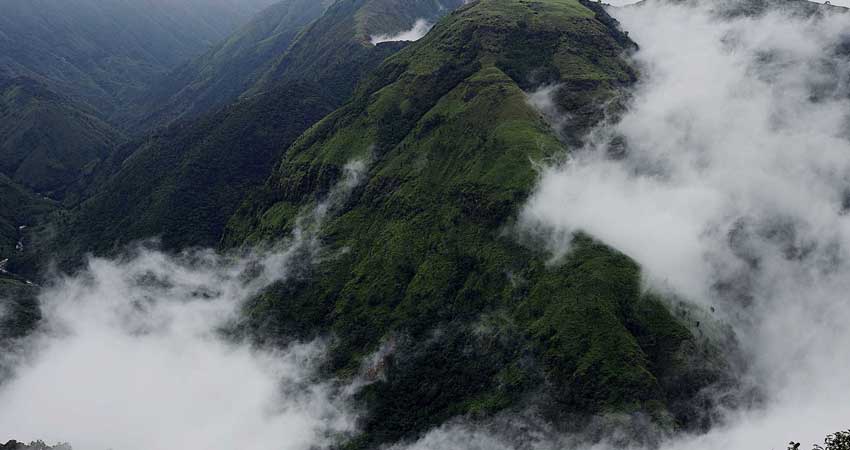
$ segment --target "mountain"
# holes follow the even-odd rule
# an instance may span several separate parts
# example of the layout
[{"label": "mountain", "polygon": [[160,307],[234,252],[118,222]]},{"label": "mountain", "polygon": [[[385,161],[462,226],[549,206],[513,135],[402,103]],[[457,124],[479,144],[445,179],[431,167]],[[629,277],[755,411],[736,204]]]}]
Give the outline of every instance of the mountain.
[{"label": "mountain", "polygon": [[31,226],[52,211],[56,207],[53,203],[35,195],[0,172],[0,261],[14,257],[20,250],[18,244],[22,238],[23,234],[21,227]]},{"label": "mountain", "polygon": [[347,100],[360,77],[388,54],[377,50],[370,40],[370,35],[396,32],[410,28],[420,19],[433,21],[461,4],[461,0],[407,0],[403,1],[375,0],[337,1],[285,0],[266,9],[249,24],[205,54],[164,77],[152,92],[145,92],[139,100],[145,113],[133,121],[132,128],[147,129],[183,118],[192,118],[222,106],[242,96],[255,95],[285,82],[306,81],[318,83],[334,95],[339,103]]},{"label": "mountain", "polygon": [[[11,366],[15,349],[16,341],[32,332],[42,318],[37,296],[37,288],[16,277],[0,272],[0,352],[3,356],[0,360],[0,380],[8,380],[12,370]],[[14,445],[0,443],[0,450],[23,448]]]},{"label": "mountain", "polygon": [[[700,393],[703,387],[722,380],[724,360],[670,311],[661,297],[642,289],[640,267],[628,257],[588,236],[575,237],[571,254],[556,263],[537,243],[524,241],[513,225],[518,211],[538,180],[534,162],[561,155],[562,142],[572,142],[617,109],[619,93],[636,81],[636,73],[623,57],[636,47],[598,3],[571,0],[475,0],[439,22],[427,36],[386,60],[355,94],[353,100],[314,126],[291,146],[264,187],[250,196],[228,224],[224,245],[234,247],[278,240],[303,227],[302,213],[331,195],[340,204],[327,212],[321,227],[322,253],[299,269],[297,280],[276,286],[246,306],[245,332],[265,342],[333,334],[329,372],[345,377],[362,371],[368,355],[379,355],[369,370],[376,373],[358,395],[365,412],[359,435],[345,448],[370,448],[414,437],[457,416],[485,417],[507,409],[533,408],[542,417],[569,424],[595,413],[644,411],[671,428],[693,428],[705,425]],[[571,116],[560,138],[529,101],[529,93],[543,86],[556,86],[556,105]],[[361,181],[344,200],[333,196],[334,187],[350,173],[353,164],[364,169]]]},{"label": "mountain", "polygon": [[[45,254],[57,256],[55,245],[63,249],[57,255],[68,255],[70,260],[87,252],[107,253],[136,240],[159,237],[166,249],[173,250],[193,246],[216,246],[227,222],[249,192],[263,184],[286,148],[307,129],[345,102],[360,79],[405,45],[399,41],[373,45],[354,28],[359,16],[367,17],[378,0],[337,3],[301,35],[299,41],[325,42],[340,51],[311,53],[299,52],[305,59],[293,60],[292,76],[268,84],[260,92],[247,96],[235,104],[197,119],[180,121],[149,138],[143,138],[121,149],[97,168],[80,197],[90,197],[61,220],[56,232],[45,233],[32,250],[44,249]],[[436,5],[432,0],[409,1],[411,9],[394,23],[401,23],[420,14],[421,4]],[[314,77],[309,74],[320,67],[329,68],[325,75]],[[357,46],[345,58],[347,45]],[[434,14],[445,10],[432,6]],[[387,30],[376,25],[374,30]]]},{"label": "mountain", "polygon": [[39,192],[61,199],[66,188],[74,183],[100,160],[108,156],[114,147],[124,141],[122,134],[96,116],[90,109],[52,91],[40,82],[24,77],[0,81],[0,172],[22,185]]},{"label": "mountain", "polygon": [[[678,190],[682,178],[664,174],[667,155],[696,151],[699,170],[707,167],[717,111],[739,111],[694,86],[711,114],[696,113],[676,96],[671,108],[640,99],[648,85],[669,83],[673,88],[654,95],[664,101],[691,81],[692,67],[666,82],[663,70],[703,54],[664,46],[632,57],[638,46],[601,3],[593,0],[286,0],[270,6],[231,36],[202,54],[167,25],[156,29],[157,43],[127,42],[118,29],[106,69],[92,64],[67,84],[34,72],[0,81],[0,380],[10,379],[5,355],[42,320],[39,298],[43,299],[46,327],[28,364],[56,380],[104,370],[90,361],[110,360],[119,370],[97,379],[138,391],[137,372],[154,395],[150,412],[172,403],[178,412],[220,409],[222,391],[251,398],[234,423],[205,417],[172,428],[188,447],[201,447],[183,432],[195,425],[206,438],[210,423],[223,424],[221,436],[246,431],[255,447],[262,448],[268,426],[287,434],[293,423],[304,429],[304,447],[347,449],[560,447],[703,448],[778,428],[764,413],[788,385],[807,380],[836,355],[815,349],[849,337],[833,333],[846,310],[811,298],[844,299],[840,239],[843,234],[841,164],[835,164],[835,187],[811,190],[835,207],[837,234],[808,239],[823,229],[785,214],[767,214],[765,233],[749,222],[762,220],[753,200],[730,196],[744,212],[731,229],[711,219],[709,232],[684,220],[693,253],[708,267],[710,288],[702,307],[655,289],[658,274],[645,253],[670,260],[667,226],[627,204],[629,188],[652,190],[653,184],[628,183],[612,192],[587,188],[587,210],[615,212],[617,229],[637,228],[630,240],[649,238],[638,252],[614,248],[598,226],[531,231],[522,219],[530,198],[547,184],[540,169],[568,159],[586,143],[608,144],[605,165],[629,161],[638,146],[616,122],[645,133],[648,147],[671,125],[685,130],[659,158],[624,167],[624,178],[643,170],[673,186],[687,219],[712,198]],[[812,36],[796,35],[765,53],[736,46],[736,40],[773,41],[794,27],[749,34],[747,27],[787,23],[725,20],[779,9],[809,18],[831,9],[796,0],[721,0],[722,5],[694,23],[696,42],[712,34],[704,62],[741,66],[755,77],[727,77],[725,84],[754,91],[746,106],[763,105],[771,135],[758,146],[824,137],[827,148],[839,138],[843,114],[811,114],[825,126],[785,136],[776,112],[797,112],[820,103],[834,110],[847,59],[825,60],[810,94],[785,103],[764,102],[763,89],[797,91],[798,85],[768,83],[786,68],[816,62],[817,46],[846,57],[850,50],[839,22],[800,22]],[[199,355],[217,367],[252,365],[190,390],[192,410],[173,400],[200,366],[184,354]],[[26,280],[51,260],[72,273],[89,253],[120,257],[97,259],[85,273],[46,280],[44,289]],[[174,0],[143,0],[144,16],[211,25],[208,19],[170,15],[184,4]],[[795,409],[810,394],[803,389],[778,399],[783,423],[793,422]],[[17,406],[57,397],[26,377]],[[651,13],[631,34],[666,38],[655,29],[662,16]],[[125,16],[130,0],[68,0],[70,5],[110,5]],[[156,237],[163,252],[127,252],[128,244]],[[736,336],[751,359],[763,350],[779,364],[746,366]],[[667,18],[676,37],[695,8]],[[680,296],[700,296],[701,282],[676,284]],[[553,256],[549,237],[561,238],[570,251]],[[104,84],[91,77],[125,72],[128,78]],[[601,186],[579,172],[571,186]],[[164,422],[127,421],[130,429],[143,422],[158,435]],[[219,16],[205,32],[236,26]],[[755,141],[746,128],[732,129],[737,141]],[[686,133],[707,117],[707,135]],[[0,449],[50,447],[11,441]],[[630,124],[628,119],[649,108],[650,120]],[[670,206],[669,198],[649,192],[653,205]],[[127,138],[98,115],[126,126]],[[31,418],[55,410],[36,403]],[[177,360],[153,357],[176,347]],[[230,0],[215,0],[210,9],[227,10]],[[736,57],[726,61],[713,52],[721,47]],[[763,73],[750,59],[778,68]],[[75,34],[83,26],[67,11]],[[838,381],[824,394],[847,390]],[[85,433],[74,424],[56,431]],[[143,363],[128,366],[121,352]],[[39,26],[55,29],[55,16]],[[46,420],[38,432],[61,421]],[[49,10],[50,0],[32,0]]]},{"label": "mountain", "polygon": [[9,78],[24,76],[43,82],[52,90],[93,107],[104,115],[110,115],[130,106],[126,101],[148,88],[155,79],[185,61],[197,56],[247,22],[253,14],[270,4],[272,0],[1,0],[0,9],[0,75]]},{"label": "mountain", "polygon": [[68,444],[58,444],[54,446],[48,445],[41,441],[32,442],[28,444],[12,440],[4,444],[0,444],[0,450],[73,450]]},{"label": "mountain", "polygon": [[[6,351],[5,345],[8,340],[22,337],[32,330],[41,317],[36,297],[37,289],[16,277],[0,272],[0,351]],[[4,376],[4,361],[0,358],[0,377]]]},{"label": "mountain", "polygon": [[159,237],[167,249],[176,249],[191,246],[215,246],[229,217],[243,200],[245,192],[263,183],[282,150],[306,129],[334,109],[334,104],[320,88],[304,83],[296,83],[233,105],[188,124],[178,124],[122,148],[101,169],[115,173],[95,174],[100,184],[92,189],[93,195],[70,214],[64,217],[58,241],[67,254],[78,255],[88,252],[103,254],[137,240]]},{"label": "mountain", "polygon": [[213,110],[235,100],[253,85],[281,54],[285,53],[291,44],[306,26],[322,15],[329,1],[303,0],[285,0],[269,7],[257,16],[249,23],[200,57],[184,64],[158,82],[152,91],[144,93],[139,100],[143,106],[144,115],[136,120],[136,127],[149,128],[161,124],[167,124],[182,118],[196,117],[205,112]]},{"label": "mountain", "polygon": [[304,79],[315,80],[341,100],[347,99],[362,76],[373,67],[375,46],[371,41],[371,36],[395,33],[413,28],[417,20],[434,21],[463,4],[463,0],[342,0],[334,3],[325,14],[305,31],[286,53],[282,55],[249,92],[259,92],[278,82]]},{"label": "mountain", "polygon": [[716,12],[723,16],[730,17],[742,16],[753,17],[760,16],[770,12],[775,12],[780,11],[785,14],[796,15],[803,17],[810,18],[814,16],[822,16],[828,13],[845,13],[849,10],[844,6],[832,5],[828,1],[823,4],[806,0],[750,0],[746,1],[738,1],[725,3],[720,3],[716,8]]}]

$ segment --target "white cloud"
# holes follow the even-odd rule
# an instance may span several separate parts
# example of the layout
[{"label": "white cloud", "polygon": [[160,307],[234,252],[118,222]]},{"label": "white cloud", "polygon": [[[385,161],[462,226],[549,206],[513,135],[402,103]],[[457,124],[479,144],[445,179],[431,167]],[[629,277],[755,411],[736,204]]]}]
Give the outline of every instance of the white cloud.
[{"label": "white cloud", "polygon": [[433,26],[433,24],[424,19],[418,19],[410,30],[402,31],[396,34],[384,34],[371,36],[371,43],[374,45],[385,42],[406,41],[417,41],[426,35]]},{"label": "white cloud", "polygon": [[516,447],[509,442],[499,437],[487,430],[459,425],[447,425],[432,431],[413,443],[407,444],[398,444],[389,448],[388,450],[445,450],[449,449],[476,450],[512,450]]},{"label": "white cloud", "polygon": [[[718,317],[732,324],[753,364],[750,374],[767,396],[766,409],[730,413],[728,424],[704,436],[675,441],[669,448],[702,450],[717,449],[779,448],[793,438],[813,442],[850,424],[850,378],[850,353],[836,350],[850,348],[850,297],[850,217],[844,212],[845,197],[850,191],[850,57],[835,53],[839,44],[850,39],[850,18],[845,14],[828,15],[821,19],[802,19],[773,14],[758,18],[718,19],[702,8],[660,3],[615,11],[615,15],[642,49],[634,56],[643,76],[629,109],[618,124],[600,129],[586,149],[576,152],[568,163],[546,170],[537,191],[522,216],[528,229],[547,232],[554,252],[569,252],[565,235],[584,230],[628,254],[644,266],[650,284],[668,288],[718,312]],[[613,136],[625,138],[629,151],[624,159],[609,160],[604,151]]]},{"label": "white cloud", "polygon": [[341,181],[321,203],[301,217],[292,238],[273,249],[238,257],[219,255],[211,251],[197,251],[174,257],[143,248],[120,260],[92,259],[84,274],[56,279],[41,296],[44,320],[39,330],[16,351],[15,376],[0,387],[0,439],[66,441],[81,449],[159,450],[268,449],[294,450],[323,448],[354,429],[354,416],[346,405],[351,391],[332,381],[322,381],[316,371],[324,356],[323,342],[294,344],[284,349],[260,348],[230,339],[222,331],[238,319],[243,303],[273,282],[285,280],[295,264],[307,264],[321,252],[316,235],[324,219],[335,210],[360,181],[366,164],[357,161],[347,166]]}]

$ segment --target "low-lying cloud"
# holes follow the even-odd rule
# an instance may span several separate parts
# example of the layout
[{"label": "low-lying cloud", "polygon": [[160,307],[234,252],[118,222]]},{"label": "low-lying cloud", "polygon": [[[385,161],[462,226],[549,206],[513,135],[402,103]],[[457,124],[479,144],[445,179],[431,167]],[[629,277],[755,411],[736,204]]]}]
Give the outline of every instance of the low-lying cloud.
[{"label": "low-lying cloud", "polygon": [[[754,408],[722,412],[725,420],[708,433],[670,438],[660,445],[668,450],[778,449],[792,439],[812,444],[828,433],[850,426],[850,296],[850,14],[831,14],[810,18],[773,13],[758,18],[719,18],[705,6],[657,2],[614,13],[641,48],[633,57],[643,77],[619,122],[601,127],[566,162],[546,169],[520,220],[527,233],[544,233],[555,258],[569,251],[570,236],[577,232],[589,233],[642,263],[648,285],[692,301],[732,328],[752,365],[742,374],[760,389],[765,401]],[[291,241],[274,251],[235,259],[204,251],[176,258],[144,250],[122,261],[93,260],[85,275],[58,280],[43,294],[46,322],[17,366],[17,377],[0,388],[0,423],[18,439],[69,440],[83,449],[250,448],[318,448],[353,430],[352,414],[345,405],[346,389],[318,379],[315,370],[322,357],[322,343],[297,344],[287,349],[262,349],[229,340],[222,335],[244,301],[270,283],[284,278],[292,261],[321,252],[316,229],[358,182],[363,164],[351,164],[337,190],[302,219]],[[606,441],[593,444],[524,426],[520,437],[515,428],[449,424],[395,450],[463,449],[612,448]],[[374,36],[373,43],[421,38],[429,27],[425,21],[397,36]],[[608,149],[612,142],[625,142],[626,151],[613,156]],[[531,101],[552,112],[543,92]],[[554,123],[569,127],[569,116],[551,118]]]},{"label": "low-lying cloud", "polygon": [[[757,18],[719,18],[705,6],[657,2],[616,11],[615,15],[641,48],[634,57],[643,77],[621,121],[598,129],[590,138],[586,148],[574,152],[566,163],[545,170],[538,189],[523,212],[522,220],[528,231],[545,233],[555,256],[568,252],[571,234],[585,231],[641,262],[650,287],[671,291],[716,312],[716,319],[731,324],[753,365],[747,374],[765,394],[764,410],[729,412],[727,422],[708,434],[674,442],[669,448],[704,450],[720,448],[778,448],[792,438],[813,442],[850,424],[850,327],[845,326],[850,315],[850,218],[847,213],[850,190],[850,15],[837,13],[807,18],[775,12]],[[611,143],[625,141],[626,156],[613,156],[608,150]]]},{"label": "low-lying cloud", "polygon": [[402,31],[396,34],[383,34],[371,36],[371,43],[375,45],[386,42],[409,41],[417,41],[426,35],[434,25],[430,22],[424,19],[417,19],[412,28],[408,30]]},{"label": "low-lying cloud", "polygon": [[92,259],[83,274],[56,278],[40,297],[44,318],[36,334],[19,343],[14,355],[14,377],[0,385],[0,439],[62,441],[84,450],[249,449],[277,449],[292,450],[325,448],[354,430],[354,413],[348,408],[351,392],[338,382],[322,379],[317,371],[325,355],[323,342],[295,343],[286,348],[260,348],[228,336],[226,330],[238,320],[243,303],[274,282],[284,281],[298,264],[308,264],[320,254],[318,233],[324,219],[333,213],[362,179],[365,163],[355,161],[347,166],[342,179],[326,198],[301,216],[291,238],[273,248],[237,256],[220,255],[212,251],[195,251],[176,256],[141,248],[118,260]]},{"label": "low-lying cloud", "polygon": [[[644,76],[629,110],[620,122],[597,130],[585,149],[574,153],[568,163],[547,169],[522,218],[527,231],[545,234],[556,257],[568,252],[571,234],[583,230],[628,253],[644,265],[648,282],[654,289],[670,290],[716,312],[716,320],[732,324],[754,365],[740,376],[751,378],[764,394],[764,403],[753,409],[725,412],[725,421],[708,433],[666,439],[661,448],[684,450],[783,448],[790,439],[813,443],[832,431],[847,428],[850,411],[848,380],[850,335],[845,322],[850,318],[847,201],[850,166],[847,42],[850,22],[843,14],[810,19],[773,14],[759,18],[717,19],[708,10],[679,5],[655,4],[615,13],[642,48],[635,58]],[[533,426],[516,429],[457,424],[442,427],[403,448],[494,448],[517,449],[560,448],[613,448],[608,442],[589,443],[578,437],[539,432]],[[569,125],[569,116],[553,114],[552,87],[534,93],[529,100],[558,128]],[[611,158],[607,150],[613,140],[628,142],[626,158]]]}]

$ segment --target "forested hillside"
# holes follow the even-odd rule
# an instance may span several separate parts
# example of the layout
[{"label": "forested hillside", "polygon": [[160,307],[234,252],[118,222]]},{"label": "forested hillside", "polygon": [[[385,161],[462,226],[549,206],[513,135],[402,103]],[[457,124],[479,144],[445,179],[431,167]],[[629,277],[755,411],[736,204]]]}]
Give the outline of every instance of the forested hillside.
[{"label": "forested hillside", "polygon": [[123,148],[124,156],[99,167],[105,174],[96,173],[90,197],[57,223],[60,231],[47,242],[48,248],[59,249],[73,261],[86,252],[109,254],[136,240],[159,237],[166,248],[177,249],[193,246],[215,246],[220,239],[224,226],[247,192],[264,182],[283,150],[307,128],[333,110],[335,103],[321,88],[307,83],[294,83],[230,106],[190,124],[175,125]]},{"label": "forested hillside", "polygon": [[[0,450],[184,450],[534,450],[538,449],[651,450],[798,450],[845,426],[850,413],[850,327],[850,244],[850,15],[844,7],[799,0],[647,0],[617,7],[593,0],[0,0]],[[847,450],[850,434],[839,431],[814,450]]]},{"label": "forested hillside", "polygon": [[133,106],[127,100],[152,86],[152,82],[187,59],[198,56],[245,23],[263,7],[272,4],[273,0],[40,0],[3,0],[0,4],[0,75],[11,78],[25,76],[46,84],[50,89],[93,108],[105,117],[122,113]]},{"label": "forested hillside", "polygon": [[397,32],[412,27],[416,20],[435,20],[460,4],[460,0],[452,0],[444,4],[436,0],[407,0],[403,1],[361,0],[341,2],[322,1],[287,0],[276,4],[261,13],[249,24],[201,57],[184,65],[164,78],[153,91],[140,97],[142,116],[135,119],[135,127],[147,128],[172,122],[180,118],[190,118],[245,96],[261,93],[283,83],[306,81],[320,85],[340,103],[347,100],[358,80],[376,65],[376,55],[387,56],[386,52],[376,52],[369,40],[370,35]]},{"label": "forested hillside", "polygon": [[[116,153],[110,161],[97,167],[85,194],[89,199],[56,222],[58,231],[52,228],[38,238],[40,242],[32,251],[51,249],[61,260],[65,254],[71,262],[87,252],[107,254],[135,240],[156,237],[169,249],[217,245],[227,221],[249,192],[263,183],[286,149],[307,129],[348,100],[358,82],[378,67],[384,59],[404,46],[403,42],[390,42],[374,45],[367,40],[367,31],[388,32],[404,26],[420,13],[444,14],[449,11],[431,0],[414,0],[375,16],[376,0],[338,3],[303,32],[290,50],[273,60],[253,60],[242,66],[257,71],[274,61],[274,68],[287,67],[286,75],[275,81],[265,80],[257,92],[217,112],[210,113],[196,121],[181,121],[159,133],[138,140]],[[221,69],[240,63],[239,54],[230,54]],[[280,24],[294,27],[281,29],[294,33],[301,25],[295,21]],[[234,80],[214,77],[225,84]],[[296,3],[284,3],[295,9]]]},{"label": "forested hillside", "polygon": [[28,78],[20,77],[4,81],[0,80],[0,172],[22,185],[56,199],[62,199],[67,188],[78,181],[85,172],[93,170],[97,163],[111,154],[114,148],[123,142],[124,138],[120,132],[96,116],[92,110],[50,90],[42,83]]},{"label": "forested hillside", "polygon": [[286,52],[291,44],[310,23],[322,15],[330,1],[298,0],[279,2],[269,7],[243,27],[200,57],[184,64],[167,75],[150,91],[139,97],[140,107],[140,117],[134,119],[135,127],[148,128],[158,125],[167,124],[182,118],[190,118],[225,105],[237,99],[257,82],[261,76],[280,56]]},{"label": "forested hillside", "polygon": [[559,82],[559,105],[575,113],[566,134],[580,137],[606,116],[605,104],[615,108],[618,92],[635,82],[635,72],[622,57],[635,46],[602,9],[573,0],[551,0],[529,4],[505,0],[480,0],[452,14],[423,39],[388,59],[350,102],[309,131],[288,150],[266,186],[246,202],[231,223],[226,240],[230,245],[273,240],[294,230],[299,213],[323,197],[351,161],[361,161],[367,167],[364,182],[322,228],[326,255],[297,280],[275,288],[248,305],[246,328],[262,339],[333,332],[332,369],[345,374],[360,367],[365,356],[388,344],[401,356],[384,360],[386,376],[366,387],[360,397],[368,409],[363,432],[348,448],[371,448],[424,431],[458,415],[487,415],[534,400],[543,413],[556,421],[577,413],[645,410],[659,418],[670,413],[673,427],[700,426],[700,412],[690,406],[701,388],[719,379],[708,367],[724,367],[666,308],[656,295],[642,291],[640,269],[631,259],[585,235],[576,238],[571,256],[554,267],[541,249],[525,245],[507,231],[537,179],[533,164],[560,153],[560,140],[528,102],[523,90]]}]

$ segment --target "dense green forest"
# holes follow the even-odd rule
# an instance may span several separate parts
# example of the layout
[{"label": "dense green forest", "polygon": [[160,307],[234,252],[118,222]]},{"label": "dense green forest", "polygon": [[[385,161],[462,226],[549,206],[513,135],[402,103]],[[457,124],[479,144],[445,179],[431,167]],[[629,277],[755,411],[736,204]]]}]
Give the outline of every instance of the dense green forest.
[{"label": "dense green forest", "polygon": [[[360,2],[345,2],[331,9],[298,38],[298,42],[325,43],[321,45],[294,45],[292,52],[300,56],[289,61],[286,51],[281,62],[275,49],[267,49],[250,61],[243,61],[241,52],[223,54],[223,71],[233,64],[260,70],[264,67],[287,67],[289,72],[276,81],[266,80],[258,92],[220,110],[209,113],[195,121],[183,120],[152,134],[137,139],[116,152],[104,163],[94,166],[91,175],[84,179],[74,197],[86,200],[71,211],[59,215],[37,237],[30,260],[51,254],[65,264],[71,264],[87,252],[106,254],[136,240],[159,237],[166,249],[217,245],[227,221],[249,192],[263,183],[285,150],[307,129],[345,102],[360,78],[376,68],[385,58],[403,47],[404,43],[388,43],[375,46],[365,40],[361,23],[374,20],[375,0]],[[271,39],[289,39],[278,33],[278,27],[297,31],[309,17],[291,17],[290,12],[306,12],[297,4],[286,3],[270,10],[235,37],[239,41],[263,38],[264,46]],[[386,26],[382,20],[368,28],[377,32],[395,29],[388,26],[404,26],[406,20],[421,12],[439,13],[431,0],[410,3],[420,6]],[[243,81],[215,76],[215,68],[212,77],[222,83],[212,90],[221,94],[223,85],[243,89]],[[275,29],[262,29],[263,20],[270,19],[278,23]],[[320,68],[325,71],[320,77],[313,73]],[[229,100],[226,95],[213,103]],[[194,98],[192,104],[200,106]]]},{"label": "dense green forest", "polygon": [[34,191],[61,200],[67,188],[75,183],[87,172],[112,153],[113,149],[124,141],[123,134],[99,118],[91,110],[47,89],[43,83],[27,78],[16,78],[0,82],[0,172]]},{"label": "dense green forest", "polygon": [[181,2],[158,0],[127,1],[71,0],[59,2],[47,0],[5,0],[0,18],[3,39],[0,39],[0,75],[11,78],[25,76],[46,84],[48,88],[95,109],[106,116],[120,113],[129,106],[127,100],[150,88],[156,79],[187,59],[201,54],[210,46],[227,36],[262,8],[271,4],[273,0],[196,0]]},{"label": "dense green forest", "polygon": [[[361,396],[369,411],[363,434],[348,448],[370,448],[434,427],[456,415],[485,415],[521,405],[530,398],[543,399],[542,410],[554,417],[580,412],[648,410],[660,419],[669,415],[673,427],[700,427],[699,410],[688,407],[701,387],[718,380],[724,364],[668,312],[657,297],[640,291],[640,268],[623,255],[588,237],[577,238],[573,254],[560,264],[551,267],[543,250],[525,246],[504,232],[536,180],[533,163],[560,153],[560,141],[526,101],[522,89],[548,83],[563,83],[558,99],[565,105],[583,105],[569,133],[579,137],[607,113],[602,106],[635,80],[635,72],[620,56],[634,45],[603,11],[570,0],[528,4],[504,0],[482,0],[453,13],[422,40],[388,59],[347,104],[308,132],[288,150],[266,186],[246,202],[231,222],[226,243],[261,242],[290,232],[298,212],[325,193],[349,161],[362,160],[368,167],[365,182],[324,227],[328,252],[340,254],[310,269],[301,282],[284,284],[260,297],[247,308],[247,328],[262,338],[331,332],[337,337],[331,369],[343,373],[358,369],[362,359],[390,339],[405,359],[387,361],[389,376],[365,389]],[[696,351],[705,356],[703,366],[684,363]]]},{"label": "dense green forest", "polygon": [[[204,267],[216,275],[193,284],[157,278],[155,271],[115,275],[138,316],[155,310],[151,291],[185,290],[185,306],[200,299],[215,304],[237,279],[246,286],[264,275],[255,255],[284,248],[288,263],[267,287],[243,290],[251,295],[203,340],[222,339],[249,354],[310,342],[323,342],[326,355],[298,389],[317,383],[331,391],[357,385],[346,399],[356,418],[351,430],[327,436],[317,448],[376,449],[411,443],[449,425],[530,416],[556,433],[606,432],[601,418],[613,417],[627,425],[611,442],[653,446],[669,436],[698,436],[723,423],[725,411],[767,405],[745,374],[747,347],[713,306],[688,302],[690,293],[657,288],[637,257],[582,228],[562,236],[569,251],[554,258],[543,234],[520,226],[521,213],[540,185],[545,167],[554,167],[596,144],[611,162],[628,158],[625,137],[599,131],[621,119],[652,79],[646,77],[654,68],[636,55],[641,46],[615,18],[610,5],[590,0],[261,0],[250,1],[72,0],[65,2],[0,0],[0,389],[17,374],[12,354],[67,333],[67,324],[48,322],[43,301],[56,311],[57,286],[68,287],[75,302],[98,287],[91,269],[134,260],[141,241],[179,269]],[[718,7],[714,17],[746,19],[779,11],[808,20],[840,9],[801,1],[752,0]],[[733,281],[750,289],[765,258],[744,258]],[[373,43],[372,36],[403,33],[425,23],[429,29],[420,40]],[[848,433],[835,433],[815,450],[848,450]],[[791,260],[804,260],[818,245],[796,242]],[[9,441],[0,450],[67,448]],[[636,164],[628,170],[666,176],[668,167]],[[749,223],[743,217],[725,239],[731,247]],[[133,328],[134,337],[157,336],[157,325]],[[782,54],[758,52],[755,59],[768,65]],[[730,48],[743,37],[730,31],[720,38]],[[688,114],[662,116],[665,123],[687,123]],[[779,76],[754,65],[759,82]],[[711,286],[712,292],[737,289],[720,281]],[[133,282],[152,290],[131,296]],[[543,91],[548,103],[542,108],[534,98]],[[850,54],[837,43],[832,56]],[[843,101],[811,97],[814,104]],[[241,271],[221,269],[234,260]],[[829,271],[805,273],[814,279]]]}]

